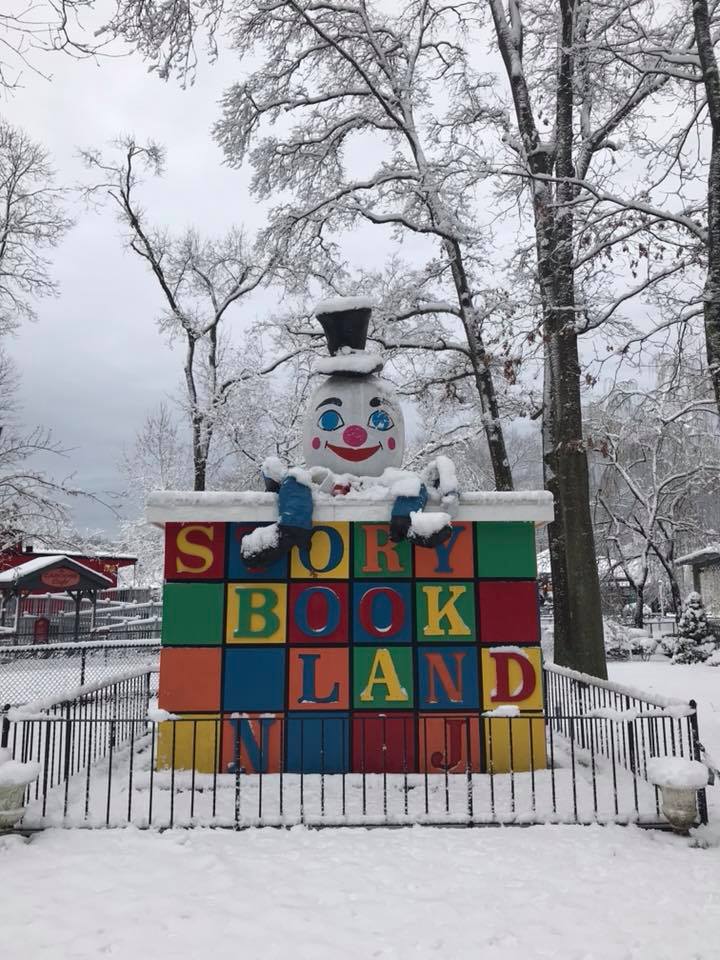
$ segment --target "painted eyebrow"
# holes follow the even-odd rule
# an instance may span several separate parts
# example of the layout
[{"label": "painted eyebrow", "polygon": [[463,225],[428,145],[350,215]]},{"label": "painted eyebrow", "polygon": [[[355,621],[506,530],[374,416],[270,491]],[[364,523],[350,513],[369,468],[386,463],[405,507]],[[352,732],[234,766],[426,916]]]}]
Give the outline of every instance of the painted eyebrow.
[{"label": "painted eyebrow", "polygon": [[334,397],[330,397],[322,401],[317,405],[316,410],[325,405],[329,404],[333,404],[338,406],[342,406],[342,400]]},{"label": "painted eyebrow", "polygon": [[370,407],[391,406],[391,403],[387,399],[378,397],[373,397],[369,402]]}]

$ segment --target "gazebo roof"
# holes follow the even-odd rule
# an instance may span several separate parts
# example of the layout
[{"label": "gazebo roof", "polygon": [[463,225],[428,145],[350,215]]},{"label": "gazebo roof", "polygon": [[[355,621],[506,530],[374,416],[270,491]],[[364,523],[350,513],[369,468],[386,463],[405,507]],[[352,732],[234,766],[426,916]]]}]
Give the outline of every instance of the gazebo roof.
[{"label": "gazebo roof", "polygon": [[693,565],[700,566],[720,562],[720,544],[715,543],[706,547],[680,557],[676,558],[676,565]]},{"label": "gazebo roof", "polygon": [[112,579],[71,558],[61,555],[34,558],[0,573],[0,591],[26,591],[45,590],[49,592],[68,590],[89,590],[106,589],[113,586]]}]

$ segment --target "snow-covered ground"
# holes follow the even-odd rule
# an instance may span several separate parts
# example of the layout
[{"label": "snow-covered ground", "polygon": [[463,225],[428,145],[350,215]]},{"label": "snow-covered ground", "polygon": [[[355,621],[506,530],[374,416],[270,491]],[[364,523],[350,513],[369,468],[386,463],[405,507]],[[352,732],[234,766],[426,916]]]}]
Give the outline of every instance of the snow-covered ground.
[{"label": "snow-covered ground", "polygon": [[[17,837],[0,838],[0,942],[3,956],[16,960],[154,957],[158,960],[231,960],[362,958],[481,960],[715,960],[720,957],[720,808],[713,801],[719,787],[707,791],[716,820],[691,839],[629,827],[429,828],[223,831],[49,830],[27,841]],[[701,738],[712,754],[720,755],[720,670],[700,666],[680,667],[662,663],[611,664],[612,679],[651,691],[699,701]]]},{"label": "snow-covered ground", "polygon": [[0,840],[0,938],[3,956],[17,960],[95,960],[99,958],[171,960],[289,960],[375,960],[420,960],[439,957],[452,960],[716,960],[720,953],[720,857],[717,849],[697,849],[681,838],[620,827],[545,827],[473,830],[413,828],[400,830],[182,831],[151,833],[128,831],[50,831],[27,842],[16,838]]}]

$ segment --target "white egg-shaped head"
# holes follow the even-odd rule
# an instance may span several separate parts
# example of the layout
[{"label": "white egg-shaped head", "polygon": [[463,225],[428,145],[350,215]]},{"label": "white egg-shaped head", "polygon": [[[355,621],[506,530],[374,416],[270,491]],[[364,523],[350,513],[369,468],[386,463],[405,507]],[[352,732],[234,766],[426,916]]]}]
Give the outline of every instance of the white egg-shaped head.
[{"label": "white egg-shaped head", "polygon": [[374,376],[351,376],[336,374],[323,379],[309,401],[303,429],[303,451],[307,465],[327,467],[337,474],[351,474],[357,476],[380,476],[387,467],[401,467],[404,452],[405,431],[402,411],[389,382]]}]

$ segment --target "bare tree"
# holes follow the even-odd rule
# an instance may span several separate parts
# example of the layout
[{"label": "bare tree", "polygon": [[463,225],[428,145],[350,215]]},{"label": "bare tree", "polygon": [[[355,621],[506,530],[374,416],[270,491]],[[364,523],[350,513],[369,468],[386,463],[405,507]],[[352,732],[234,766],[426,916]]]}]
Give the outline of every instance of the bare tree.
[{"label": "bare tree", "polygon": [[101,45],[95,37],[90,37],[82,29],[78,19],[82,12],[94,7],[94,0],[34,0],[30,3],[23,0],[4,0],[3,8],[0,12],[0,89],[13,90],[22,84],[23,72],[42,73],[39,63],[45,53],[61,52],[78,57],[88,56],[96,52]]},{"label": "bare tree", "polygon": [[[249,155],[255,171],[253,188],[262,199],[289,190],[293,199],[273,210],[271,233],[286,245],[286,264],[300,253],[305,283],[313,259],[322,266],[330,262],[328,237],[364,222],[430,241],[432,253],[425,279],[400,316],[416,321],[418,336],[375,336],[387,346],[438,350],[438,317],[444,317],[455,326],[454,340],[470,369],[482,412],[481,425],[486,436],[497,489],[512,489],[512,477],[502,427],[498,396],[485,341],[493,310],[485,310],[477,272],[485,260],[486,231],[469,214],[467,198],[487,176],[482,159],[446,134],[435,102],[462,85],[468,68],[464,49],[453,37],[452,6],[412,2],[395,15],[377,12],[364,2],[316,4],[287,0],[273,4],[253,3],[235,8],[233,24],[234,47],[243,58],[262,57],[247,80],[228,89],[216,133],[230,163],[239,164]],[[428,299],[423,290],[429,275],[448,295]],[[333,274],[327,281],[337,289],[343,278]],[[363,149],[362,143],[373,144],[373,151]]]},{"label": "bare tree", "polygon": [[[505,67],[514,120],[506,125],[506,143],[512,156],[502,175],[527,183],[533,211],[538,295],[541,303],[545,360],[544,457],[546,486],[555,496],[556,517],[549,531],[555,603],[555,654],[557,661],[603,676],[606,670],[581,401],[580,336],[608,324],[629,300],[643,293],[653,282],[680,270],[679,264],[663,267],[607,296],[596,282],[597,298],[593,297],[592,274],[615,247],[636,240],[647,227],[647,213],[637,207],[635,216],[619,218],[609,190],[619,135],[632,136],[637,114],[668,81],[663,46],[680,47],[687,32],[687,17],[659,24],[652,3],[623,1],[609,6],[582,0],[533,0],[522,7],[517,0],[487,0],[497,42]],[[628,46],[637,56],[632,67],[625,63]]]},{"label": "bare tree", "polygon": [[697,510],[697,501],[716,487],[720,473],[720,440],[708,372],[686,359],[680,365],[675,356],[670,363],[660,364],[656,382],[644,389],[633,383],[615,385],[607,397],[591,408],[588,416],[598,454],[597,463],[600,472],[596,494],[598,533],[609,549],[610,558],[620,564],[637,592],[636,626],[643,625],[643,594],[653,559],[667,575],[675,614],[681,611],[681,595],[675,567],[679,539],[700,529],[702,523]]},{"label": "bare tree", "polygon": [[45,251],[57,245],[71,224],[62,207],[62,191],[55,185],[54,174],[45,151],[18,129],[0,120],[0,336],[15,329],[23,318],[34,318],[33,299],[55,294],[57,288],[50,276]]},{"label": "bare tree", "polygon": [[52,476],[44,465],[50,459],[61,459],[66,454],[61,445],[55,441],[49,431],[41,427],[24,428],[20,422],[17,400],[18,376],[13,363],[0,347],[0,549],[28,537],[44,539],[56,539],[66,526],[68,517],[68,504],[71,499],[89,496],[76,488],[71,477],[59,479]]},{"label": "bare tree", "polygon": [[156,280],[164,302],[164,308],[158,319],[159,326],[171,339],[180,338],[185,346],[184,365],[185,401],[192,432],[193,485],[195,490],[206,489],[208,463],[218,418],[232,393],[241,383],[270,373],[300,350],[282,354],[265,364],[254,362],[252,340],[244,351],[233,353],[234,365],[225,363],[227,353],[221,336],[223,323],[231,310],[252,294],[266,278],[271,267],[271,258],[259,256],[239,230],[232,230],[219,241],[201,239],[193,230],[177,237],[148,223],[137,194],[141,173],[148,172],[157,176],[162,173],[164,157],[162,149],[153,143],[142,145],[130,137],[117,142],[118,157],[104,157],[98,150],[83,151],[85,162],[96,178],[87,191],[88,197],[107,196],[115,204],[121,222],[126,229],[128,246],[146,265]]}]

